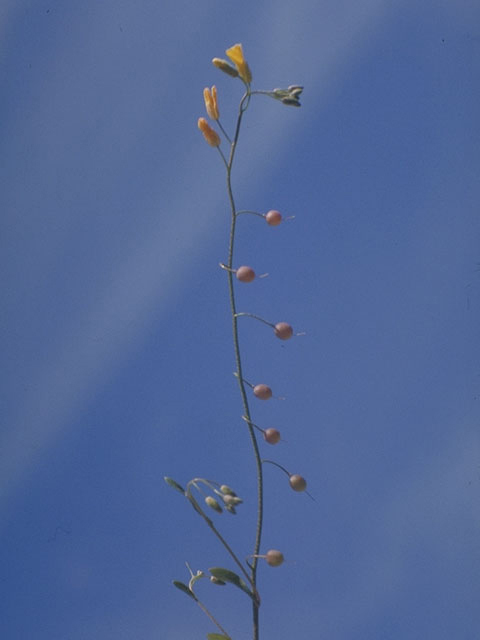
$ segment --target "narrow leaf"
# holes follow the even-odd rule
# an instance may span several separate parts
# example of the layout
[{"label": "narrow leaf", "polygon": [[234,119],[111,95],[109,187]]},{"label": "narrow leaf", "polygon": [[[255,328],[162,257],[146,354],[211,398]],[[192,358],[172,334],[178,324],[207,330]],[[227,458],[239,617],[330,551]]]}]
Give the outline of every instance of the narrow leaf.
[{"label": "narrow leaf", "polygon": [[173,582],[174,586],[178,588],[181,591],[185,593],[189,596],[196,600],[195,596],[192,592],[187,585],[179,581],[174,580]]},{"label": "narrow leaf", "polygon": [[215,577],[225,582],[228,582],[233,584],[249,595],[252,599],[254,598],[253,594],[244,581],[235,573],[227,569],[218,567],[214,567],[209,569],[210,573]]},{"label": "narrow leaf", "polygon": [[210,640],[231,640],[230,637],[222,634],[212,633],[208,633],[207,635],[207,639]]},{"label": "narrow leaf", "polygon": [[176,481],[169,477],[165,476],[164,479],[166,483],[170,486],[183,494],[185,494],[185,492],[182,486],[177,483]]}]

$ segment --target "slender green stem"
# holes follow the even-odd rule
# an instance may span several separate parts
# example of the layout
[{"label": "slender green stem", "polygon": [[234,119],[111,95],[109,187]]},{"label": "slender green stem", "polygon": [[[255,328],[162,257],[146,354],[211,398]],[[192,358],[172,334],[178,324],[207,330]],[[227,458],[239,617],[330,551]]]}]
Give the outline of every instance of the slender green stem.
[{"label": "slender green stem", "polygon": [[207,608],[198,598],[195,594],[193,594],[196,602],[198,605],[202,610],[216,626],[229,640],[232,640],[230,636],[216,619],[213,615]]},{"label": "slender green stem", "polygon": [[217,119],[217,123],[223,134],[230,144],[232,143],[232,142],[229,136],[222,125],[219,119]]},{"label": "slender green stem", "polygon": [[[243,115],[250,102],[251,91],[247,85],[247,91],[241,99],[235,132],[230,150],[230,154],[227,166],[227,189],[231,210],[231,222],[228,255],[228,281],[230,304],[232,319],[233,342],[236,366],[236,375],[238,382],[245,416],[252,444],[255,459],[257,476],[257,521],[253,554],[253,561],[251,565],[251,582],[256,592],[258,558],[261,542],[263,519],[263,470],[255,431],[252,425],[248,400],[242,373],[242,365],[238,332],[238,318],[236,307],[233,273],[233,266],[236,220],[236,210],[231,181],[232,175],[232,168],[242,121]],[[259,601],[253,601],[253,640],[259,640]]]},{"label": "slender green stem", "polygon": [[236,216],[243,214],[248,214],[255,215],[260,217],[265,218],[265,214],[260,213],[256,211],[250,210],[241,210],[236,212]]},{"label": "slender green stem", "polygon": [[253,318],[260,321],[269,326],[273,328],[275,328],[274,324],[264,319],[259,316],[252,313],[246,312],[239,312],[235,314],[237,315],[235,316],[240,317],[244,316]]},{"label": "slender green stem", "polygon": [[290,477],[290,475],[291,475],[287,469],[278,463],[274,461],[268,459],[264,459],[260,462],[264,463],[268,463],[273,465],[281,469],[286,474]]}]

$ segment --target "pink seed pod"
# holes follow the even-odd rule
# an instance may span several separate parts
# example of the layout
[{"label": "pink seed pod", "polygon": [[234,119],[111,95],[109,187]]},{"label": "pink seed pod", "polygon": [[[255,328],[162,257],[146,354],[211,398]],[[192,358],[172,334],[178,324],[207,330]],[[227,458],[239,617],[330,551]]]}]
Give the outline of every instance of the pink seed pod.
[{"label": "pink seed pod", "polygon": [[280,224],[282,220],[282,216],[279,211],[275,210],[270,210],[265,214],[265,218],[268,225],[273,226],[277,226]]},{"label": "pink seed pod", "polygon": [[285,322],[278,322],[274,328],[274,332],[277,337],[282,340],[287,340],[292,337],[293,333],[293,329],[291,325]]},{"label": "pink seed pod", "polygon": [[301,492],[305,490],[307,485],[306,480],[301,476],[297,474],[292,474],[289,479],[289,483],[291,487],[294,491]]},{"label": "pink seed pod", "polygon": [[273,567],[276,567],[281,565],[284,561],[284,557],[282,553],[280,551],[276,550],[269,550],[267,553],[265,558],[267,563],[268,564]]},{"label": "pink seed pod", "polygon": [[253,388],[253,392],[256,397],[263,400],[267,400],[272,397],[272,391],[270,387],[264,384],[258,384]]},{"label": "pink seed pod", "polygon": [[279,442],[281,438],[280,433],[277,429],[273,428],[267,428],[263,433],[264,438],[266,442],[273,445],[278,443]]},{"label": "pink seed pod", "polygon": [[255,277],[255,272],[251,267],[247,266],[240,266],[236,271],[236,276],[239,281],[243,282],[248,283],[253,281]]}]

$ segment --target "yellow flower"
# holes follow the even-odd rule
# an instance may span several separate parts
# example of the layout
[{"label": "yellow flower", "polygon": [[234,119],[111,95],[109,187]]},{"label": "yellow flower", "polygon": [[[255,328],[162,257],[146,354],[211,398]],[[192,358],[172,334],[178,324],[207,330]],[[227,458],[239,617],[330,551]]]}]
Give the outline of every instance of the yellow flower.
[{"label": "yellow flower", "polygon": [[215,86],[212,86],[211,92],[208,88],[205,88],[203,93],[204,97],[205,105],[208,116],[213,120],[219,120],[219,114],[217,98],[217,91]]},{"label": "yellow flower", "polygon": [[213,147],[218,147],[221,141],[219,136],[214,129],[210,126],[205,118],[198,118],[198,127],[202,132],[206,141]]},{"label": "yellow flower", "polygon": [[226,54],[235,65],[241,78],[246,84],[250,84],[252,79],[252,75],[248,65],[244,58],[243,52],[241,44],[236,44],[226,50]]}]

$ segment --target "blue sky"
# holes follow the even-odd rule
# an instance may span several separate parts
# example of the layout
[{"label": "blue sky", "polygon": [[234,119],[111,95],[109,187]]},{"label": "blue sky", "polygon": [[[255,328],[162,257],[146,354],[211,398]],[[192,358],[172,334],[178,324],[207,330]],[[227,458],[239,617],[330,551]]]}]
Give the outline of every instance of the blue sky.
[{"label": "blue sky", "polygon": [[[222,164],[195,127],[203,114],[202,88],[217,84],[223,124],[231,131],[242,85],[211,67],[210,59],[242,41],[257,89],[303,84],[302,109],[290,109],[259,95],[246,115],[233,179],[238,207],[263,211],[275,208],[296,218],[274,229],[247,215],[239,220],[237,257],[269,277],[238,288],[239,307],[273,321],[286,320],[305,335],[280,344],[263,325],[246,318],[240,329],[246,378],[269,383],[281,400],[251,403],[255,423],[279,428],[286,442],[263,449],[264,455],[305,476],[316,502],[289,490],[281,471],[267,467],[264,548],[282,548],[287,561],[281,568],[260,570],[262,638],[399,639],[474,640],[479,629],[480,350],[478,334],[480,304],[479,133],[480,10],[474,1],[247,1],[81,2],[4,0],[0,9],[1,233],[0,267],[2,294],[0,434],[0,635],[8,640],[161,639],[205,638],[212,627],[195,605],[171,586],[171,579],[186,580],[185,560],[196,570],[229,562],[187,503],[162,483],[165,474],[183,483],[198,475],[231,484],[246,501],[236,517],[218,516],[224,532],[243,556],[250,552],[255,515],[253,463],[235,380],[225,273],[217,265],[226,258],[229,219]],[[236,640],[249,639],[249,605],[241,594],[200,584],[199,590]]]}]

